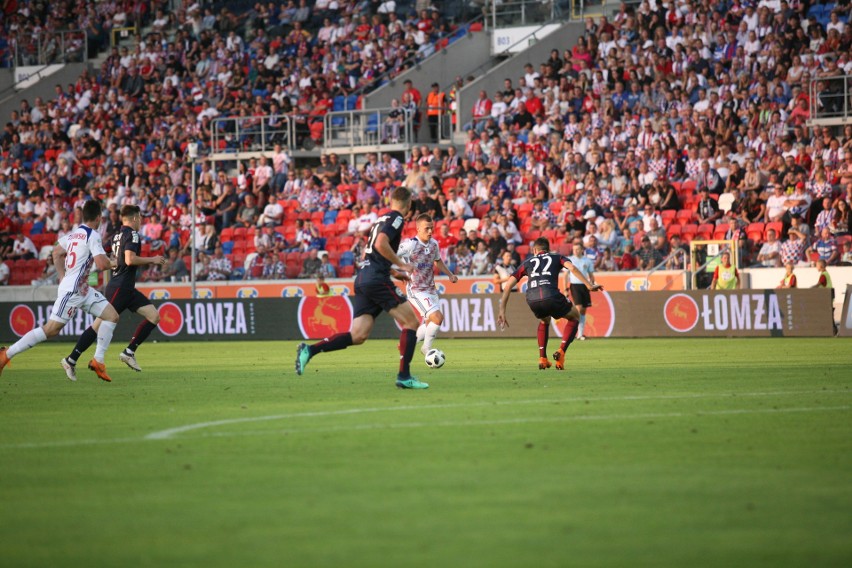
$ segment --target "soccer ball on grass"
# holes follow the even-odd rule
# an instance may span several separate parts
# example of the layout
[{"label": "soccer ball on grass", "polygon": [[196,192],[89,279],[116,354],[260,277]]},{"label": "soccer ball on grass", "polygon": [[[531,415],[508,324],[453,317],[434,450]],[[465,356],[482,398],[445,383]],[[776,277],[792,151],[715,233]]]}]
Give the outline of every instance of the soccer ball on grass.
[{"label": "soccer ball on grass", "polygon": [[444,364],[446,359],[445,355],[441,350],[437,349],[430,349],[427,353],[425,357],[425,362],[428,367],[435,369],[442,367]]}]

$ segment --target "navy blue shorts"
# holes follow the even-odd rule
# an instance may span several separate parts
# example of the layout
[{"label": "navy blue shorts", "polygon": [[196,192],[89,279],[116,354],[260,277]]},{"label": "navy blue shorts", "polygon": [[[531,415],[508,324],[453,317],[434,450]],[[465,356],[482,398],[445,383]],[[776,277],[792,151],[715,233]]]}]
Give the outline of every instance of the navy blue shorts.
[{"label": "navy blue shorts", "polygon": [[559,319],[565,318],[569,314],[573,308],[573,304],[567,300],[566,296],[560,295],[533,301],[528,300],[528,304],[536,318],[541,319],[548,317]]},{"label": "navy blue shorts", "polygon": [[116,310],[119,314],[126,310],[130,310],[132,312],[136,312],[140,309],[152,303],[146,296],[136,289],[129,290],[118,287],[113,289],[107,286],[105,295],[109,302]]},{"label": "navy blue shorts", "polygon": [[361,315],[368,314],[375,318],[383,311],[389,311],[407,301],[406,299],[389,280],[385,282],[371,283],[360,285],[356,282],[355,287],[355,293],[352,299],[353,310],[355,319]]},{"label": "navy blue shorts", "polygon": [[572,283],[570,286],[571,297],[575,305],[585,307],[587,308],[592,306],[591,294],[585,284],[576,284]]}]

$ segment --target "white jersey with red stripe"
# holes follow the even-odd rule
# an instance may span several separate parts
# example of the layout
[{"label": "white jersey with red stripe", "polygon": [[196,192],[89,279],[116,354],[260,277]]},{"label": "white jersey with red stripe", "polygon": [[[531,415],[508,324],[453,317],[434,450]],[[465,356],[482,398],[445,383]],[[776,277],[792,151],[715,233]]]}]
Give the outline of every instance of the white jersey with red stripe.
[{"label": "white jersey with red stripe", "polygon": [[437,293],[434,278],[434,262],[440,258],[440,247],[434,238],[425,243],[416,236],[401,242],[397,252],[398,256],[416,268],[410,276],[411,279],[407,286],[409,294],[413,292],[426,292]]},{"label": "white jersey with red stripe", "polygon": [[84,295],[88,292],[88,276],[96,255],[105,255],[100,234],[95,230],[85,225],[80,226],[58,240],[58,244],[66,250],[65,267],[65,274],[58,288],[60,296],[65,293],[74,292]]}]

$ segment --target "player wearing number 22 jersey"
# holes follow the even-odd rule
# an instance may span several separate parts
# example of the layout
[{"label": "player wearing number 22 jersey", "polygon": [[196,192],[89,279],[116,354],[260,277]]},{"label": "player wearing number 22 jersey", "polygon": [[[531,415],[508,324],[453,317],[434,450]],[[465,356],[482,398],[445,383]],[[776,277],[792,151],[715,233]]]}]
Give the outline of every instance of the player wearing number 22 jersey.
[{"label": "player wearing number 22 jersey", "polygon": [[92,200],[83,205],[83,224],[61,238],[54,247],[53,260],[62,278],[58,288],[58,296],[48,321],[41,327],[29,331],[19,341],[8,348],[0,348],[0,373],[13,357],[58,334],[79,308],[95,317],[99,317],[104,321],[97,334],[97,347],[94,358],[89,362],[89,368],[105,381],[111,380],[106,373],[104,357],[120,316],[103,295],[88,286],[88,275],[93,264],[100,270],[106,270],[112,266],[106,255],[97,228],[101,221],[101,207],[99,202]]},{"label": "player wearing number 22 jersey", "polygon": [[317,354],[345,349],[352,345],[359,345],[369,337],[377,316],[386,310],[398,323],[402,329],[399,344],[399,370],[396,380],[396,387],[406,389],[423,389],[429,386],[410,375],[410,365],[416,344],[416,332],[419,322],[414,310],[397,289],[391,280],[392,273],[401,278],[413,270],[413,266],[405,262],[396,254],[404,227],[404,218],[411,206],[411,193],[406,187],[397,187],[391,195],[391,210],[380,217],[371,227],[364,256],[355,279],[355,293],[352,299],[354,318],[350,331],[339,333],[312,345],[303,343],[298,346],[295,367],[297,375],[302,375],[308,362]]},{"label": "player wearing number 22 jersey", "polygon": [[567,320],[559,350],[553,354],[558,371],[564,369],[565,351],[576,336],[579,323],[579,313],[576,307],[571,304],[559,289],[559,275],[563,267],[567,269],[592,291],[602,290],[601,286],[590,282],[571,262],[567,257],[549,252],[549,241],[545,238],[538,238],[534,243],[534,255],[524,261],[520,267],[508,279],[501,298],[498,319],[498,324],[502,327],[507,326],[506,309],[513,286],[525,277],[528,279],[526,293],[527,303],[533,313],[540,321],[538,328],[539,368],[543,370],[551,366],[546,354],[551,318]]}]

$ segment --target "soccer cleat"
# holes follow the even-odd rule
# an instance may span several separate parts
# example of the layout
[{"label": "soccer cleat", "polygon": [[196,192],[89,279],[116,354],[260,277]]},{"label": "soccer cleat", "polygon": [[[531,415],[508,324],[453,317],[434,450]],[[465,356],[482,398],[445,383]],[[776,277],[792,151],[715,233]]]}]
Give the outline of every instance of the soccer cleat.
[{"label": "soccer cleat", "polygon": [[119,356],[119,360],[135,371],[140,372],[142,371],[135,358],[135,354],[129,354],[124,351],[122,351]]},{"label": "soccer cleat", "polygon": [[544,370],[550,368],[552,365],[549,360],[545,357],[540,357],[539,360],[539,368],[540,370]]},{"label": "soccer cleat", "polygon": [[425,345],[420,348],[421,353],[425,356],[428,352],[430,350],[426,348]]},{"label": "soccer cleat", "polygon": [[10,363],[10,359],[7,354],[7,347],[0,347],[0,374],[2,374],[3,369]]},{"label": "soccer cleat", "polygon": [[553,353],[553,358],[556,363],[556,370],[564,370],[565,352],[561,349]]},{"label": "soccer cleat", "polygon": [[97,376],[104,381],[111,382],[111,378],[107,375],[106,370],[104,363],[101,363],[93,359],[88,363],[88,368],[96,373]]},{"label": "soccer cleat", "polygon": [[295,363],[295,370],[297,375],[302,375],[307,364],[311,358],[310,351],[308,345],[304,343],[300,343],[297,347],[297,355]]},{"label": "soccer cleat", "polygon": [[76,365],[70,363],[66,358],[62,358],[60,362],[62,366],[66,373],[67,378],[72,381],[77,381],[76,369]]},{"label": "soccer cleat", "polygon": [[415,377],[412,376],[406,377],[397,376],[396,383],[397,388],[404,389],[425,389],[429,388],[429,384],[420,381]]}]

